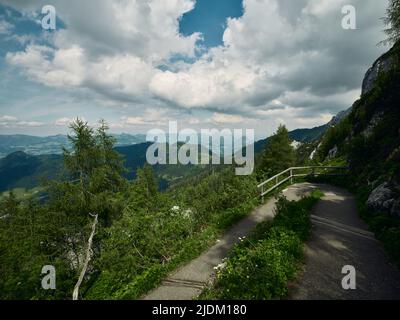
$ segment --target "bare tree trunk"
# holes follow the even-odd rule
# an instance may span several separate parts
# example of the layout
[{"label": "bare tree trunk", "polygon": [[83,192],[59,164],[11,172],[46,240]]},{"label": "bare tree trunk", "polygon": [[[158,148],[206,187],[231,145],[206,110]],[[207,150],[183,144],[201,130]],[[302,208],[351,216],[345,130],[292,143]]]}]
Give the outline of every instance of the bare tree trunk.
[{"label": "bare tree trunk", "polygon": [[98,216],[97,214],[95,215],[90,215],[94,217],[94,221],[92,227],[92,231],[90,236],[88,240],[88,244],[86,252],[86,256],[83,267],[80,274],[78,281],[75,286],[73,292],[73,300],[78,300],[79,293],[79,289],[81,285],[87,270],[92,254],[92,248],[93,238],[95,234],[96,228],[96,226],[98,222]]}]

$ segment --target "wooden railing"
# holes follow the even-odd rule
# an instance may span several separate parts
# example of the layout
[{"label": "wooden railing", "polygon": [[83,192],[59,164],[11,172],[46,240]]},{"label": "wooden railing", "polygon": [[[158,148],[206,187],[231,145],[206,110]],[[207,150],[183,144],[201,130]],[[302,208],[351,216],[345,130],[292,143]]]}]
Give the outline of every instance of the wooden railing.
[{"label": "wooden railing", "polygon": [[263,202],[265,196],[286,182],[290,181],[290,184],[293,184],[294,178],[298,177],[317,176],[322,176],[320,175],[329,176],[338,176],[347,175],[349,167],[329,166],[311,166],[307,167],[293,167],[289,168],[282,172],[270,178],[257,186],[261,196]]}]

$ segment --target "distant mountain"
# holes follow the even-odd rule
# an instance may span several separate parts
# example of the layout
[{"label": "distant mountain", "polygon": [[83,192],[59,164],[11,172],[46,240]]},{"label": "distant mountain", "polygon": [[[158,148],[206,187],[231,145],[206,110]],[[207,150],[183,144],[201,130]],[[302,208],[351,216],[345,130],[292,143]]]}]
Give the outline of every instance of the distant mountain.
[{"label": "distant mountain", "polygon": [[[32,188],[38,186],[43,179],[53,179],[59,176],[63,171],[63,161],[61,153],[62,146],[68,147],[68,141],[66,136],[61,135],[46,137],[38,137],[22,135],[14,135],[8,136],[0,135],[0,155],[3,154],[4,158],[0,159],[0,191],[4,191],[12,188]],[[145,135],[136,135],[123,134],[114,136],[117,140],[116,149],[122,156],[125,161],[125,165],[128,170],[126,177],[133,180],[136,176],[136,171],[146,163],[146,152],[148,148],[152,143],[148,142],[140,142],[145,140]],[[202,165],[179,165],[155,165],[154,169],[160,181],[160,186],[163,188],[170,184],[199,173],[212,166]],[[347,115],[348,110],[339,114],[335,117],[328,124],[310,129],[298,129],[290,132],[290,137],[294,140],[300,142],[312,142],[321,138],[329,128],[339,122],[341,118]],[[264,149],[269,138],[255,142],[255,153],[259,153]],[[203,147],[202,152],[211,152]],[[221,155],[223,158],[223,151]]]},{"label": "distant mountain", "polygon": [[[22,151],[27,154],[32,155],[40,155],[61,154],[63,146],[68,149],[70,146],[68,139],[66,135],[59,135],[43,137],[24,135],[0,135],[0,159],[16,151]],[[127,146],[142,143],[146,141],[146,136],[142,134],[133,135],[127,134],[116,134],[112,135],[116,138],[116,146]]]},{"label": "distant mountain", "polygon": [[[325,125],[321,126],[310,129],[298,129],[289,132],[289,135],[291,139],[296,141],[298,142],[307,143],[315,141],[322,137],[329,127],[328,123]],[[256,154],[262,152],[268,142],[269,138],[268,138],[261,140],[257,141],[254,145],[255,151]]]},{"label": "distant mountain", "polygon": [[[15,188],[24,188],[29,189],[40,185],[43,180],[54,179],[59,177],[66,173],[63,169],[63,156],[55,154],[51,155],[30,155],[22,151],[18,151],[6,156],[0,160],[0,192]],[[178,164],[176,165],[155,165],[154,170],[159,180],[160,188],[164,189],[169,185],[187,177],[192,176],[201,172],[209,166],[205,165],[184,165]],[[148,142],[127,146],[121,146],[114,148],[124,158],[125,167],[129,170],[125,177],[131,180],[135,178],[137,169],[143,167],[146,162],[146,154],[148,147],[153,143]],[[211,153],[204,148],[200,151]]]},{"label": "distant mountain", "polygon": [[[318,140],[322,138],[329,128],[336,125],[343,119],[348,116],[351,112],[352,108],[341,112],[334,116],[330,122],[324,125],[316,127],[309,129],[297,129],[289,132],[289,135],[292,140],[303,143],[310,143]],[[269,138],[257,141],[254,145],[255,149],[255,153],[260,153],[265,147],[267,143]]]},{"label": "distant mountain", "polygon": [[21,151],[17,151],[0,160],[0,191],[4,191],[8,189],[20,187],[29,189],[38,186],[42,180],[52,179],[56,178],[57,174],[61,173],[63,164],[61,155],[45,155],[37,156],[29,155]]}]

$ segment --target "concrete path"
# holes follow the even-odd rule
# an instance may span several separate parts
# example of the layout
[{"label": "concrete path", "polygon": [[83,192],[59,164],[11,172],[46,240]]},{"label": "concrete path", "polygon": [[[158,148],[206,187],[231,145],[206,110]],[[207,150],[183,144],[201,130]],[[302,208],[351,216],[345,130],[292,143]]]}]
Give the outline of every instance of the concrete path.
[{"label": "concrete path", "polygon": [[[344,190],[330,186],[321,185],[320,189],[325,193],[325,197],[314,207],[312,219],[313,223],[313,233],[305,248],[306,262],[303,274],[291,290],[290,298],[303,300],[328,299],[400,299],[400,271],[391,264],[381,244],[375,240],[373,234],[367,231],[367,226],[358,216],[354,197]],[[354,266],[356,273],[356,290],[344,290],[341,284],[343,276],[342,269],[346,265]]]},{"label": "concrete path", "polygon": [[[271,198],[267,203],[257,208],[247,217],[237,224],[231,229],[212,247],[183,267],[172,273],[163,281],[162,285],[154,290],[144,297],[145,300],[188,300],[192,299],[200,294],[202,290],[211,279],[214,273],[214,267],[221,263],[222,259],[226,257],[228,252],[239,239],[239,237],[247,236],[254,228],[259,223],[267,219],[273,219],[276,200]],[[304,195],[312,190],[315,186],[308,184],[298,184],[290,187],[284,191],[285,196],[290,200],[298,200]]]},{"label": "concrete path", "polygon": [[[367,229],[367,227],[358,216],[355,201],[352,195],[341,189],[327,185],[303,183],[291,186],[282,193],[290,200],[297,200],[317,187],[325,193],[325,197],[314,207],[312,216],[313,226],[313,234],[306,246],[306,265],[298,282],[292,285],[289,299],[400,299],[400,271],[390,263],[381,245]],[[220,264],[239,237],[247,236],[257,224],[265,220],[273,218],[276,200],[271,198],[267,203],[257,208],[246,218],[232,228],[212,247],[183,267],[169,275],[162,285],[144,297],[145,300],[189,300],[198,296],[206,284],[211,280],[214,273],[214,267]],[[353,265],[356,270],[356,290],[344,290],[341,285],[342,279],[345,275],[341,273],[344,265]]]}]

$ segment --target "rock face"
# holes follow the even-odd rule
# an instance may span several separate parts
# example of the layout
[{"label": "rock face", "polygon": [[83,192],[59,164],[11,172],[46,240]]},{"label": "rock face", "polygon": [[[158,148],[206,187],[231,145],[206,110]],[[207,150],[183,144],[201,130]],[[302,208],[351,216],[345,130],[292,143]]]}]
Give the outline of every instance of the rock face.
[{"label": "rock face", "polygon": [[366,128],[361,134],[366,138],[370,137],[372,134],[375,127],[379,124],[382,119],[384,115],[384,113],[383,112],[379,112],[375,114],[369,122],[368,126]]},{"label": "rock face", "polygon": [[335,158],[338,152],[338,148],[335,144],[334,148],[331,149],[328,154],[328,158],[330,159]]},{"label": "rock face", "polygon": [[367,93],[373,89],[376,81],[377,80],[379,75],[383,72],[388,72],[392,67],[394,63],[394,58],[391,56],[386,56],[384,55],[376,61],[372,67],[368,70],[363,81],[362,88],[362,95],[366,94]]},{"label": "rock face", "polygon": [[349,109],[339,112],[336,116],[335,115],[327,125],[330,127],[335,126],[341,122],[344,119],[352,112],[353,108],[354,107],[350,107]]},{"label": "rock face", "polygon": [[396,199],[396,194],[392,190],[387,182],[385,182],[372,191],[367,201],[367,206],[375,211],[388,213],[394,216],[400,217],[400,199]]}]

